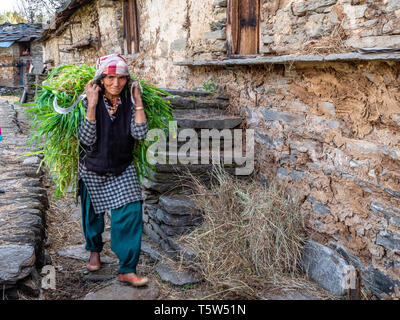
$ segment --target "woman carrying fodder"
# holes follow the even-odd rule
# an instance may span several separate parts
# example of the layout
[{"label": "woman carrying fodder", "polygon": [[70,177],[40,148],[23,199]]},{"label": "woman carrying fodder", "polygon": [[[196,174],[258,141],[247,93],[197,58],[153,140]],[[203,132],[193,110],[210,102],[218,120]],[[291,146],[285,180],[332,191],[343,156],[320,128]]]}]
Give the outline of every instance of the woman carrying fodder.
[{"label": "woman carrying fodder", "polygon": [[[64,66],[56,68],[41,86],[42,89],[33,107],[29,110],[33,118],[33,137],[31,141],[40,146],[43,159],[56,184],[56,197],[62,197],[69,186],[77,187],[81,198],[82,222],[86,243],[86,249],[91,252],[87,267],[91,272],[101,267],[100,256],[103,246],[101,234],[104,229],[104,211],[111,211],[111,247],[120,260],[118,279],[136,286],[145,285],[149,279],[136,275],[136,266],[139,258],[142,228],[142,201],[140,184],[140,177],[151,167],[146,157],[146,152],[150,144],[145,138],[149,129],[156,128],[167,130],[168,122],[173,119],[171,109],[163,97],[169,94],[150,85],[139,79],[137,84],[143,89],[141,93],[137,85],[132,91],[131,78],[126,61],[122,56],[114,54],[98,59],[96,68],[84,66]],[[84,89],[87,98],[82,95]]]},{"label": "woman carrying fodder", "polygon": [[299,261],[302,247],[306,237],[303,217],[296,202],[288,197],[281,188],[274,184],[266,187],[256,180],[248,182],[236,179],[224,171],[221,166],[215,165],[212,174],[217,183],[213,183],[209,190],[196,177],[192,176],[195,186],[195,194],[191,196],[196,206],[202,210],[204,215],[204,223],[190,234],[183,236],[182,240],[197,254],[197,265],[214,294],[224,297],[256,298],[269,286],[277,287],[282,284],[288,285],[298,274],[297,265]]}]

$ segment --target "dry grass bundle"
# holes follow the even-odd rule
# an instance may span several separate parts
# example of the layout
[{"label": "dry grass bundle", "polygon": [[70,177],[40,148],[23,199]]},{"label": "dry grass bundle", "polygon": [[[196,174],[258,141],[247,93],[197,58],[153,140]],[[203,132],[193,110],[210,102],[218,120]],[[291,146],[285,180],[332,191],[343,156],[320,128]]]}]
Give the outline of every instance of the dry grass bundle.
[{"label": "dry grass bundle", "polygon": [[300,54],[326,54],[341,53],[345,53],[353,51],[353,48],[347,45],[344,40],[346,37],[344,29],[340,23],[333,29],[332,33],[328,36],[323,37],[317,40],[313,40],[306,42],[303,47],[303,51],[305,51]]},{"label": "dry grass bundle", "polygon": [[280,285],[288,287],[290,281],[295,281],[298,272],[297,268],[306,234],[303,217],[298,208],[297,203],[286,196],[283,190],[276,185],[265,187],[257,180],[247,181],[240,180],[226,173],[220,166],[215,165],[212,174],[216,182],[212,183],[211,188],[207,189],[196,177],[192,176],[195,194],[191,196],[192,200],[204,213],[204,223],[190,234],[184,236],[181,240],[197,254],[198,259],[197,266],[201,271],[205,280],[221,298],[259,298],[268,286],[276,287]]}]

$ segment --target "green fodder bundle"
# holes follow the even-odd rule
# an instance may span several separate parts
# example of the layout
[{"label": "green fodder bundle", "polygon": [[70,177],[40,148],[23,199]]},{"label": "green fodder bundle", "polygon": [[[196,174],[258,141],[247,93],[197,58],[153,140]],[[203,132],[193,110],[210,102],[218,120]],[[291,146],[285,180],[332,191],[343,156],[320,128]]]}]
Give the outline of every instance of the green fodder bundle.
[{"label": "green fodder bundle", "polygon": [[[81,150],[77,135],[78,133],[79,121],[85,117],[85,109],[81,101],[69,114],[58,114],[53,107],[53,101],[56,96],[59,107],[66,108],[70,107],[84,91],[85,85],[94,77],[95,67],[84,65],[77,66],[72,65],[68,66],[61,66],[54,69],[43,83],[38,85],[40,89],[31,108],[27,110],[33,120],[32,124],[33,134],[29,144],[34,144],[41,149],[35,154],[43,154],[41,165],[45,163],[56,186],[55,197],[59,198],[65,195],[68,187],[72,186],[72,191],[76,190],[79,151]],[[149,130],[155,128],[161,129],[168,135],[168,123],[173,120],[171,105],[164,97],[170,94],[146,83],[143,79],[138,79],[143,91],[142,96]],[[149,163],[146,157],[147,150],[151,143],[145,140],[140,140],[135,143],[133,163],[137,171],[139,184],[143,175],[148,175],[149,170],[154,170],[154,166]]]},{"label": "green fodder bundle", "polygon": [[213,292],[221,298],[257,298],[269,286],[276,287],[283,284],[287,287],[296,284],[296,278],[298,274],[298,263],[306,236],[303,216],[296,201],[292,200],[284,193],[283,189],[274,184],[266,187],[256,180],[248,181],[239,180],[224,171],[218,164],[213,170],[212,174],[214,181],[209,189],[196,178],[192,176],[194,183],[194,193],[191,197],[195,204],[204,214],[204,223],[190,234],[182,236],[181,241],[190,247],[197,255],[196,265]]}]

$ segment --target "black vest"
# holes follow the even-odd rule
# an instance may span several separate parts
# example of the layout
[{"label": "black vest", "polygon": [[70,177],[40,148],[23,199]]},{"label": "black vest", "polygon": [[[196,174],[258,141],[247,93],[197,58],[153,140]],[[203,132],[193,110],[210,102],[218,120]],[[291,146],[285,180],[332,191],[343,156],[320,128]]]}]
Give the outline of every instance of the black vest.
[{"label": "black vest", "polygon": [[96,131],[97,138],[95,144],[90,147],[82,145],[85,152],[82,157],[84,164],[88,170],[93,171],[100,175],[110,174],[119,175],[133,162],[133,152],[135,140],[131,135],[132,104],[129,98],[126,98],[121,95],[121,104],[118,108],[115,114],[116,120],[112,121],[105,105],[102,93],[99,93],[99,102],[96,109]]}]

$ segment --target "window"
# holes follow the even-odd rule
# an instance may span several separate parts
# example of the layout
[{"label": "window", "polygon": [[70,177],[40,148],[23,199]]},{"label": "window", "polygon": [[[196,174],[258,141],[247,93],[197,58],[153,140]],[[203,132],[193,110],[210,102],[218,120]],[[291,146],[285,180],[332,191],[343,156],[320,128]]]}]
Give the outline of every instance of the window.
[{"label": "window", "polygon": [[227,33],[227,47],[229,56],[237,54],[243,55],[258,54],[259,52],[259,34],[260,12],[260,0],[228,0],[228,10]]},{"label": "window", "polygon": [[20,56],[30,56],[30,42],[20,42],[19,45],[20,52]]},{"label": "window", "polygon": [[123,8],[124,26],[124,54],[131,54],[139,52],[139,37],[138,16],[137,5],[136,0],[125,0]]}]

